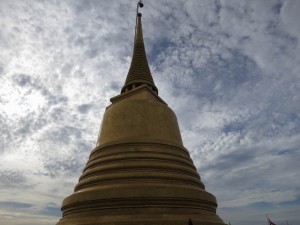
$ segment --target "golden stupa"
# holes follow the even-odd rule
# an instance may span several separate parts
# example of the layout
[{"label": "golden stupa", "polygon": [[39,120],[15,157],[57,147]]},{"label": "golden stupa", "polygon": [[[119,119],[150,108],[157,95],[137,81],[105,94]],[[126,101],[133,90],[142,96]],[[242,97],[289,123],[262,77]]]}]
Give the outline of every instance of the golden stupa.
[{"label": "golden stupa", "polygon": [[214,196],[206,191],[204,186],[187,150],[183,145],[179,128],[175,114],[158,95],[158,90],[154,83],[148,64],[145,51],[142,31],[141,14],[137,13],[136,30],[132,61],[125,84],[122,89],[120,94],[110,99],[112,104],[107,107],[104,115],[96,148],[92,151],[73,194],[64,199],[62,206],[63,217],[56,225],[184,225],[188,224],[199,225],[224,225],[224,223],[216,213],[217,204]]}]

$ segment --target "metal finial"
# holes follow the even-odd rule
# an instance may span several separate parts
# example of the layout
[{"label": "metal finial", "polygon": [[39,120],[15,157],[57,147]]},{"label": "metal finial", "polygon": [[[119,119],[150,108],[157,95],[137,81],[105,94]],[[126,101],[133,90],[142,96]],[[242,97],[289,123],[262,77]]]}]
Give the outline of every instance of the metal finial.
[{"label": "metal finial", "polygon": [[138,17],[139,11],[138,13],[138,9],[143,7],[144,5],[143,1],[141,0],[137,3],[137,10],[136,14]]},{"label": "metal finial", "polygon": [[138,9],[143,7],[144,5],[142,0],[139,0],[138,4],[137,2],[136,18],[135,34],[135,38],[136,36],[137,30],[138,18],[138,17],[142,17],[142,15],[143,14],[139,13]]},{"label": "metal finial", "polygon": [[140,0],[138,3],[140,8],[142,8],[144,5],[142,0]]}]

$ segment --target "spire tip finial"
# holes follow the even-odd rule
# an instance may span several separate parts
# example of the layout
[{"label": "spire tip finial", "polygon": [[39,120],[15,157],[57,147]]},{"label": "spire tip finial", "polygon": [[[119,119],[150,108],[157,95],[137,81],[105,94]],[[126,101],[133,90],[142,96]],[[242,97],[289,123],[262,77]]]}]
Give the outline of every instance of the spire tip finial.
[{"label": "spire tip finial", "polygon": [[144,5],[142,0],[141,0],[138,2],[138,5],[141,9]]},{"label": "spire tip finial", "polygon": [[143,7],[144,5],[143,1],[141,0],[137,3],[137,17],[142,17],[138,15],[141,15],[138,10],[138,9]]}]

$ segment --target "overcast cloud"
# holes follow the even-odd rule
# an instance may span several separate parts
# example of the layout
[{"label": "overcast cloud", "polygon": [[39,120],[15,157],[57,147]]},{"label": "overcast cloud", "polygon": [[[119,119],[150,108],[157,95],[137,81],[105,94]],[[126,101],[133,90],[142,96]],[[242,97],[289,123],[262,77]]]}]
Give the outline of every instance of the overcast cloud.
[{"label": "overcast cloud", "polygon": [[[208,191],[216,195],[219,204],[218,213],[225,221],[241,225],[266,225],[265,213],[278,225],[300,223],[300,188],[299,184],[300,170],[300,43],[300,1],[296,0],[175,0],[144,0],[145,6],[142,10],[145,45],[153,77],[159,90],[159,94],[176,113],[184,142]],[[46,225],[55,224],[61,216],[60,207],[62,200],[72,193],[91,151],[95,145],[103,113],[111,98],[119,93],[127,75],[131,59],[134,33],[136,1],[96,0],[42,1],[0,0],[0,158],[0,223],[7,225]]]}]

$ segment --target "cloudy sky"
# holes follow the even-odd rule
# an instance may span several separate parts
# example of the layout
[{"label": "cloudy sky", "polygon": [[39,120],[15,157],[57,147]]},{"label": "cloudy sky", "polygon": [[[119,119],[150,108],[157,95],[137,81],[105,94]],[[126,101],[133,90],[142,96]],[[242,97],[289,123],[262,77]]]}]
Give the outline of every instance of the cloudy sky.
[{"label": "cloudy sky", "polygon": [[[226,222],[230,221],[232,225],[266,225],[265,213],[278,225],[300,223],[300,59],[300,0],[144,0],[145,6],[142,10],[145,45],[152,74],[161,96],[177,114],[183,140],[209,192],[215,194],[219,202],[218,213]],[[0,186],[0,223],[7,225],[46,225],[55,224],[61,216],[60,207],[62,200],[71,193],[84,167],[90,152],[95,146],[102,116],[110,98],[118,94],[125,80],[131,60],[134,34],[136,1],[97,0],[55,0],[26,1],[18,0],[0,0]]]}]

